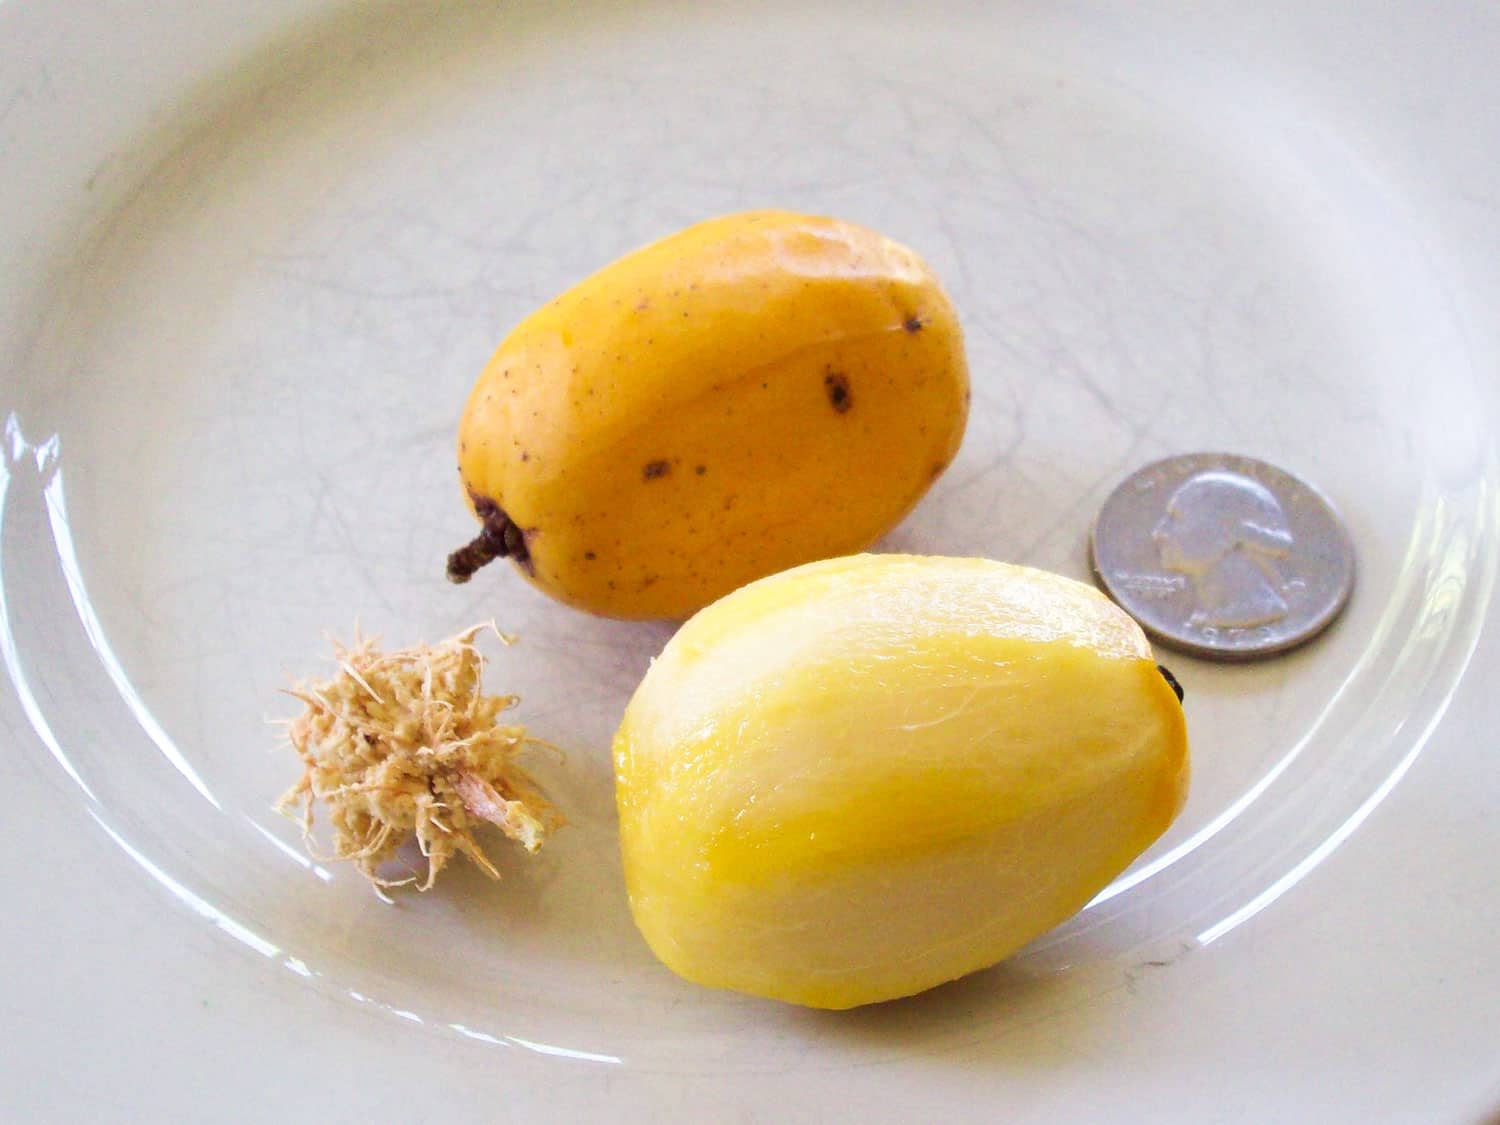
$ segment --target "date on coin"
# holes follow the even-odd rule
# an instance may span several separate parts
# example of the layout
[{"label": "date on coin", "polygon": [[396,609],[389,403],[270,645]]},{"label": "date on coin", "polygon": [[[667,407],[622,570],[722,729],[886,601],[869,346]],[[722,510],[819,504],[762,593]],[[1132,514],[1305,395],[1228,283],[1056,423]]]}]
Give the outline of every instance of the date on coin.
[{"label": "date on coin", "polygon": [[1095,522],[1090,541],[1092,567],[1100,587],[1162,644],[1220,660],[1250,659],[1282,652],[1308,641],[1332,623],[1346,604],[1354,583],[1355,563],[1351,540],[1333,506],[1313,487],[1261,460],[1219,453],[1179,455],[1147,465],[1129,477],[1108,497]]}]

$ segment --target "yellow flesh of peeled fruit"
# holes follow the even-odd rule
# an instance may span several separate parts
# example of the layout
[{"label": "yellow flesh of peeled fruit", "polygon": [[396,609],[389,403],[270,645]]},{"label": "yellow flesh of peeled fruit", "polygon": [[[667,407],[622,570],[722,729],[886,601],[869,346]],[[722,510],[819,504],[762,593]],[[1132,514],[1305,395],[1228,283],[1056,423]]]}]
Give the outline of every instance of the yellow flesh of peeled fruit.
[{"label": "yellow flesh of peeled fruit", "polygon": [[808,565],[761,580],[714,603],[687,622],[650,669],[627,709],[614,746],[624,866],[633,914],[649,945],[670,968],[695,982],[818,1007],[843,1008],[908,995],[991,965],[1075,913],[1165,830],[1185,799],[1189,766],[1183,712],[1137,624],[1090,587],[1044,572],[985,560],[857,555]]}]

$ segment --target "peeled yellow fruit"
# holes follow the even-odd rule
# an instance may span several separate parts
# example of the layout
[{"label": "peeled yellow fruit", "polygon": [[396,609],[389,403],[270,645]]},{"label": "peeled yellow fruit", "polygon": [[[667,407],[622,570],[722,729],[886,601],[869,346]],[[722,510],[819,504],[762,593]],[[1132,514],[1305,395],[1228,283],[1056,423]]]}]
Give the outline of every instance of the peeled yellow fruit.
[{"label": "peeled yellow fruit", "polygon": [[913,252],[874,232],[836,220],[759,210],[703,222],[618,260],[525,319],[499,347],[472,391],[459,428],[459,472],[484,532],[450,559],[449,576],[461,581],[490,558],[509,555],[533,583],[567,603],[601,614],[632,618],[685,616],[752,579],[810,560],[862,549],[904,517],[952,459],[962,437],[968,406],[967,369],[955,310],[930,271]]},{"label": "peeled yellow fruit", "polygon": [[691,981],[822,1008],[843,1008],[912,994],[995,963],[1077,911],[1167,828],[1185,799],[1189,767],[1183,711],[1136,623],[1089,587],[1045,572],[985,560],[865,555],[810,564],[751,584],[696,615],[671,640],[630,701],[614,747],[623,859],[632,912],[649,945],[666,965]]}]

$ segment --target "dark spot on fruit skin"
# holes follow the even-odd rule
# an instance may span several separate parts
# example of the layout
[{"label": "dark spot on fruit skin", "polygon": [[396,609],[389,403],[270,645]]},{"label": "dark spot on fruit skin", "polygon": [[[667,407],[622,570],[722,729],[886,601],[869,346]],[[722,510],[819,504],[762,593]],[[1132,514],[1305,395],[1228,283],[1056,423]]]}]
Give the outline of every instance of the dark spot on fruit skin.
[{"label": "dark spot on fruit skin", "polygon": [[584,559],[588,561],[592,561],[596,559],[596,554],[592,551],[588,551],[584,553]]},{"label": "dark spot on fruit skin", "polygon": [[700,464],[700,465],[695,466],[695,474],[700,476],[706,474],[706,466]]},{"label": "dark spot on fruit skin", "polygon": [[530,459],[528,451],[522,450],[520,455],[520,459],[522,462],[526,462]]},{"label": "dark spot on fruit skin", "polygon": [[925,323],[919,316],[912,314],[907,317],[903,323],[903,328],[910,333],[915,333],[921,331]]},{"label": "dark spot on fruit skin", "polygon": [[835,411],[842,414],[847,412],[852,406],[852,397],[847,376],[842,373],[830,369],[825,374],[824,383],[830,403]]},{"label": "dark spot on fruit skin", "polygon": [[655,460],[644,465],[642,471],[643,479],[647,481],[657,479],[666,475],[670,472],[670,463],[665,460]]},{"label": "dark spot on fruit skin", "polygon": [[932,466],[931,475],[931,479],[936,479],[943,473],[947,466],[945,462],[937,462]]}]

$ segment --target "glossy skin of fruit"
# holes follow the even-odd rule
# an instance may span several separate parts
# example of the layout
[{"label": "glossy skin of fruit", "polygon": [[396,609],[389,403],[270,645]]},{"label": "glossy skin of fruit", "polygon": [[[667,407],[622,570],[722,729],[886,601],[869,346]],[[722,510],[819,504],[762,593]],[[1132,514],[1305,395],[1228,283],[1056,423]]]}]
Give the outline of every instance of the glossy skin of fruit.
[{"label": "glossy skin of fruit", "polygon": [[531,315],[503,342],[480,376],[461,419],[458,447],[461,482],[486,531],[449,566],[458,581],[493,555],[509,555],[531,582],[566,603],[603,615],[630,618],[682,618],[750,580],[807,561],[860,550],[897,524],[957,453],[967,417],[969,379],[954,306],[915,253],[872,231],[832,219],[760,210],[706,221],[623,257]]},{"label": "glossy skin of fruit", "polygon": [[1080,909],[1167,828],[1185,800],[1189,763],[1183,712],[1137,624],[1091,588],[1052,574],[985,560],[865,555],[811,564],[750,584],[687,621],[649,670],[627,709],[613,745],[624,865],[633,916],[649,945],[666,965],[694,982],[824,1008],[844,1008],[908,995],[996,963]]}]

